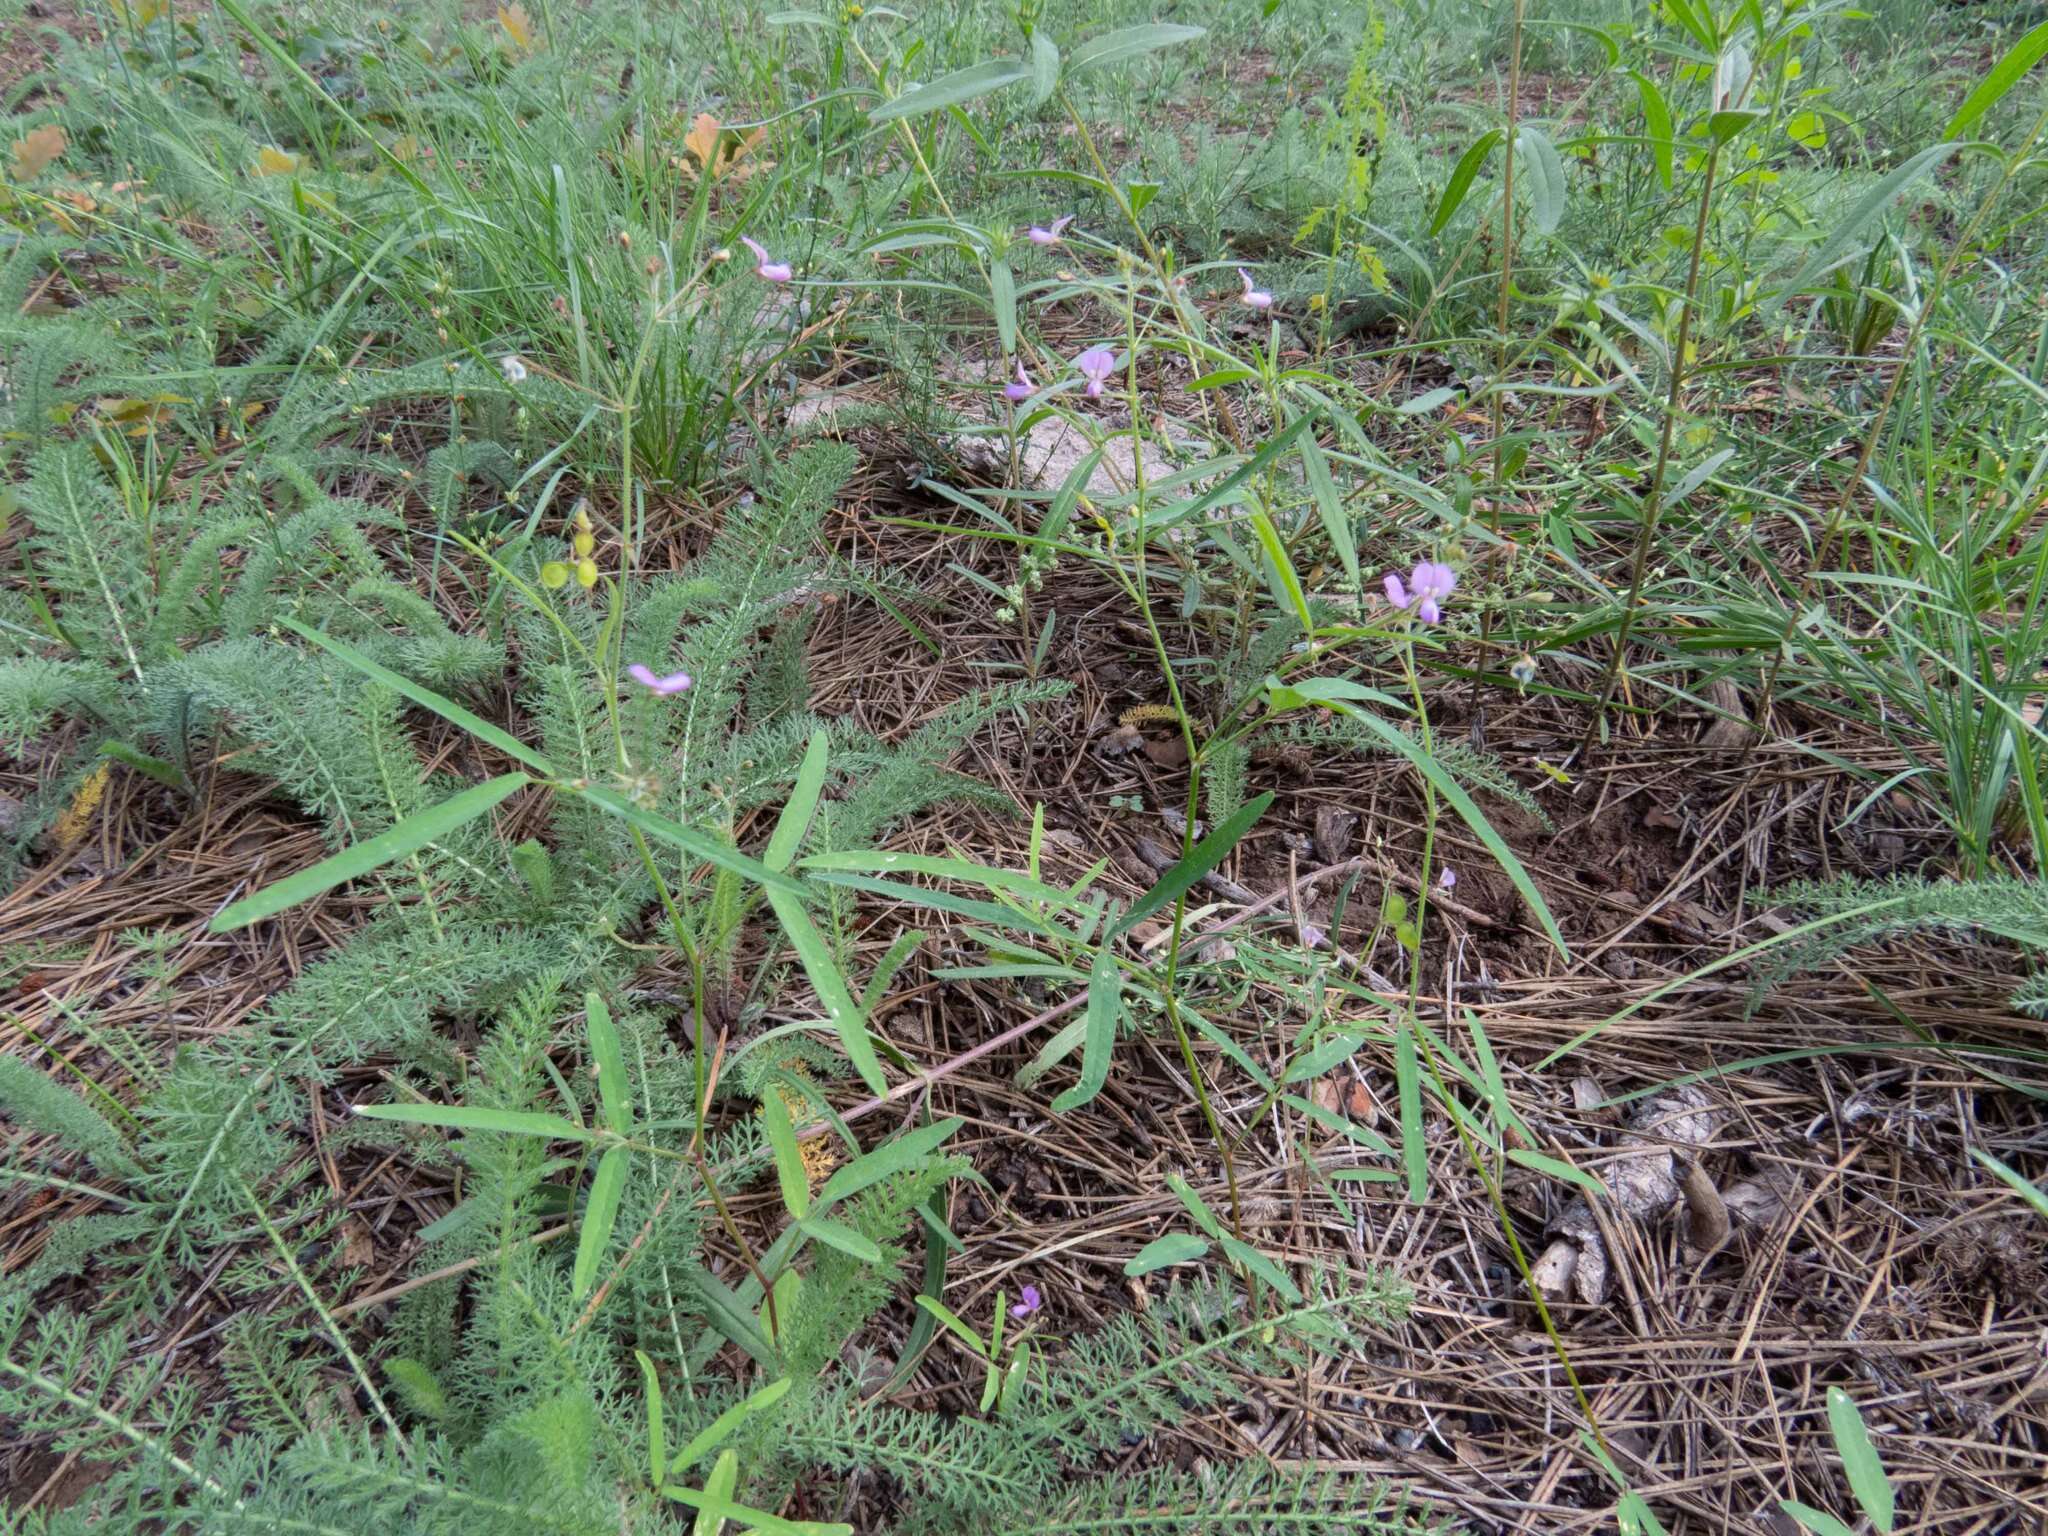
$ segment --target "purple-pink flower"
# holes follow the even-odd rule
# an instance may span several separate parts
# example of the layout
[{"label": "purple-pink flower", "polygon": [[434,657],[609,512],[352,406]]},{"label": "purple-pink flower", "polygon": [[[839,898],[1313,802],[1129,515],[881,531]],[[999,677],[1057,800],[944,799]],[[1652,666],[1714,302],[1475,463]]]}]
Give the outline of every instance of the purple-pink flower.
[{"label": "purple-pink flower", "polygon": [[1038,1287],[1027,1283],[1022,1289],[1019,1301],[1011,1306],[1010,1313],[1013,1318],[1021,1320],[1038,1312],[1042,1305],[1042,1297]]},{"label": "purple-pink flower", "polygon": [[1014,381],[1005,385],[1003,391],[1005,398],[1014,403],[1019,403],[1029,398],[1034,390],[1034,385],[1025,370],[1020,358],[1016,360],[1015,366],[1016,372]]},{"label": "purple-pink flower", "polygon": [[1421,562],[1414,566],[1406,586],[1398,574],[1390,573],[1385,577],[1384,584],[1387,600],[1396,608],[1406,610],[1412,606],[1417,618],[1426,623],[1437,623],[1441,618],[1441,603],[1447,600],[1457,584],[1457,573],[1446,565],[1435,562]]},{"label": "purple-pink flower", "polygon": [[1091,398],[1099,398],[1116,365],[1116,357],[1111,349],[1101,346],[1094,346],[1085,350],[1074,359],[1074,364],[1086,381],[1085,394]]},{"label": "purple-pink flower", "polygon": [[1442,869],[1437,882],[1438,887],[1443,890],[1448,891],[1456,887],[1458,876],[1453,868],[1447,866]]},{"label": "purple-pink flower", "polygon": [[686,672],[680,671],[664,676],[656,675],[646,664],[634,663],[627,668],[628,675],[634,680],[661,696],[668,696],[688,689],[692,684],[692,677]]},{"label": "purple-pink flower", "polygon": [[1025,235],[1032,243],[1042,246],[1051,246],[1060,243],[1063,230],[1075,217],[1070,214],[1056,218],[1049,227],[1036,225],[1028,227],[1025,231]]},{"label": "purple-pink flower", "polygon": [[741,241],[757,258],[756,273],[765,280],[779,283],[792,281],[793,269],[789,263],[772,262],[763,246],[751,238],[742,236]]},{"label": "purple-pink flower", "polygon": [[1252,278],[1247,269],[1241,267],[1237,269],[1243,283],[1242,303],[1254,309],[1262,311],[1271,308],[1274,302],[1272,293],[1255,287]]}]

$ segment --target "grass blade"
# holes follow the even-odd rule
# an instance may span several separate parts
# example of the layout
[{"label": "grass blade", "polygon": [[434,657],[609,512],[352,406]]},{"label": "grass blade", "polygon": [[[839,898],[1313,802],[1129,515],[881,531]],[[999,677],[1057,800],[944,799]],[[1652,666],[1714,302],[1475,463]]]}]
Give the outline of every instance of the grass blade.
[{"label": "grass blade", "polygon": [[425,848],[492,809],[533,780],[524,772],[513,772],[464,790],[435,806],[406,818],[382,833],[354,845],[222,909],[209,923],[209,933],[229,933],[271,916]]},{"label": "grass blade", "polygon": [[1121,1009],[1123,977],[1108,941],[1096,953],[1089,977],[1084,1025],[1083,1052],[1079,1081],[1052,1100],[1052,1111],[1062,1114],[1088,1103],[1105,1084],[1114,1050]]},{"label": "grass blade", "polygon": [[593,1181],[580,1230],[574,1269],[573,1294],[578,1303],[587,1297],[594,1286],[599,1267],[610,1242],[623,1192],[629,1157],[628,1148],[614,1145],[601,1158]]}]

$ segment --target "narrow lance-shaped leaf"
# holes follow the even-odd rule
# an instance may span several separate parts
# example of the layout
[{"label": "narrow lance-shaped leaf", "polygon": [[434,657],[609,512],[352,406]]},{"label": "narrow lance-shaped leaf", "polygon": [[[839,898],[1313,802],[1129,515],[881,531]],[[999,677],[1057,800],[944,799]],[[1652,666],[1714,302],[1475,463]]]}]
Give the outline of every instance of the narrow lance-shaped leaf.
[{"label": "narrow lance-shaped leaf", "polygon": [[1166,23],[1153,23],[1130,27],[1096,37],[1075,47],[1071,52],[1067,66],[1069,74],[1078,74],[1089,69],[1118,62],[1196,39],[1204,35],[1206,28]]},{"label": "narrow lance-shaped leaf", "polygon": [[2048,52],[2048,22],[2043,22],[2027,33],[1999,60],[1971,92],[1945,127],[1942,137],[1946,140],[1957,140],[2014,87]]},{"label": "narrow lance-shaped leaf", "polygon": [[1248,802],[1203,837],[1132,906],[1111,930],[1111,938],[1127,934],[1139,923],[1177,899],[1220,863],[1273,802],[1273,793],[1268,790]]},{"label": "narrow lance-shaped leaf", "polygon": [[425,848],[492,809],[533,780],[524,773],[514,771],[463,791],[434,806],[408,817],[382,833],[354,845],[222,909],[209,924],[210,933],[231,932],[282,911]]},{"label": "narrow lance-shaped leaf", "polygon": [[478,1106],[432,1104],[353,1105],[353,1113],[365,1118],[470,1131],[480,1131],[588,1143],[598,1140],[596,1132],[559,1116]]},{"label": "narrow lance-shaped leaf", "polygon": [[810,1212],[809,1184],[789,1109],[778,1089],[771,1085],[761,1098],[763,1119],[776,1170],[783,1202],[790,1215],[800,1221]]},{"label": "narrow lance-shaped leaf", "polygon": [[886,1091],[886,1083],[869,1037],[865,1020],[823,938],[798,899],[779,887],[768,888],[766,895],[848,1057],[870,1090],[878,1096]]},{"label": "narrow lance-shaped leaf", "polygon": [[1566,194],[1564,169],[1557,150],[1547,135],[1534,125],[1524,123],[1517,130],[1517,152],[1524,156],[1528,167],[1532,222],[1539,232],[1546,235],[1554,233],[1561,223],[1565,208]]},{"label": "narrow lance-shaped leaf", "polygon": [[1880,1533],[1892,1532],[1896,1506],[1891,1482],[1852,1397],[1840,1387],[1829,1387],[1826,1399],[1830,1430],[1852,1491],[1863,1511]]},{"label": "narrow lance-shaped leaf", "polygon": [[1826,275],[1848,252],[1857,235],[1912,184],[1938,166],[1961,146],[1949,141],[1924,149],[1873,186],[1810,254],[1789,282],[1771,298],[1774,305],[1802,292],[1814,280]]},{"label": "narrow lance-shaped leaf", "polygon": [[1062,1114],[1090,1102],[1106,1082],[1121,1014],[1122,973],[1107,940],[1096,953],[1088,984],[1080,1081],[1053,1099],[1051,1109]]},{"label": "narrow lance-shaped leaf", "polygon": [[574,1268],[573,1293],[576,1300],[583,1300],[594,1287],[597,1273],[610,1242],[622,1195],[628,1167],[629,1151],[625,1146],[613,1146],[600,1158],[583,1217]]},{"label": "narrow lance-shaped leaf", "polygon": [[631,1105],[620,1039],[607,1006],[595,989],[586,994],[586,1022],[593,1063],[597,1071],[599,1097],[608,1128],[622,1137],[631,1129]]},{"label": "narrow lance-shaped leaf", "polygon": [[911,90],[872,109],[869,115],[872,122],[887,121],[963,104],[1023,80],[1031,74],[1029,68],[1015,60],[1001,59],[988,61],[947,75]]},{"label": "narrow lance-shaped leaf", "polygon": [[1473,182],[1493,150],[1505,137],[1500,129],[1492,129],[1483,134],[1461,155],[1452,172],[1431,221],[1429,231],[1431,235],[1439,234],[1448,224],[1466,197]]}]

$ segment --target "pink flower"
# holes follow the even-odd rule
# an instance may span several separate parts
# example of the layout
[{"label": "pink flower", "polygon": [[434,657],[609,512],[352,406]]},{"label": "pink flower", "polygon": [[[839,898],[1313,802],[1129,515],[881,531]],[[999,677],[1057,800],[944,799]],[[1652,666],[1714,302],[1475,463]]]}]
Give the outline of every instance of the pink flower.
[{"label": "pink flower", "polygon": [[790,264],[770,261],[766,249],[750,237],[742,236],[742,242],[757,258],[756,273],[765,280],[779,283],[792,281],[793,270]]},{"label": "pink flower", "polygon": [[1013,1318],[1021,1320],[1035,1314],[1042,1307],[1042,1295],[1035,1285],[1027,1284],[1022,1288],[1019,1301],[1011,1306],[1010,1313]]},{"label": "pink flower", "polygon": [[1396,608],[1406,610],[1413,606],[1416,616],[1424,623],[1437,623],[1441,618],[1441,602],[1447,600],[1457,584],[1457,575],[1449,566],[1434,562],[1421,562],[1414,567],[1406,587],[1398,574],[1390,573],[1385,577],[1384,584],[1387,600]]},{"label": "pink flower", "polygon": [[1248,271],[1241,267],[1237,269],[1244,286],[1241,302],[1254,309],[1262,311],[1272,307],[1274,300],[1270,292],[1256,288]]},{"label": "pink flower", "polygon": [[1034,391],[1034,386],[1024,368],[1020,358],[1016,362],[1016,376],[1014,381],[1005,385],[1003,391],[1005,398],[1014,403],[1019,403],[1029,398]]},{"label": "pink flower", "polygon": [[667,696],[686,690],[692,685],[692,677],[686,672],[680,671],[661,677],[643,664],[636,663],[626,668],[629,676],[658,695]]},{"label": "pink flower", "polygon": [[1447,866],[1441,871],[1437,884],[1440,889],[1448,891],[1456,887],[1458,877],[1454,869]]},{"label": "pink flower", "polygon": [[1095,346],[1085,350],[1074,359],[1074,364],[1086,380],[1085,394],[1091,398],[1099,398],[1106,383],[1116,366],[1116,355],[1107,347]]},{"label": "pink flower", "polygon": [[1074,215],[1066,215],[1058,218],[1048,227],[1033,225],[1026,229],[1025,235],[1032,243],[1042,246],[1051,246],[1060,243],[1062,232],[1073,219]]}]

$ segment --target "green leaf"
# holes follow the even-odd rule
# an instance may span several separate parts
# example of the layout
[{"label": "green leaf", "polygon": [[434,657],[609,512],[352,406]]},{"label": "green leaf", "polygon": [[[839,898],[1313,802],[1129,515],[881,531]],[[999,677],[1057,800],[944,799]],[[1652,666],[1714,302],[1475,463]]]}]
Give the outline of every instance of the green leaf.
[{"label": "green leaf", "polygon": [[1336,700],[1329,707],[1352,716],[1422,773],[1453,808],[1501,866],[1562,957],[1570,955],[1558,925],[1524,866],[1494,828],[1467,792],[1422,747],[1418,741],[1383,720]]},{"label": "green leaf", "polygon": [[1176,900],[1222,861],[1273,802],[1273,792],[1267,791],[1250,800],[1201,839],[1141,897],[1110,930],[1109,940],[1129,933],[1137,924]]},{"label": "green leaf", "polygon": [[1127,1277],[1138,1277],[1161,1268],[1200,1260],[1209,1252],[1209,1243],[1192,1234],[1174,1233],[1158,1238],[1147,1244],[1125,1264],[1124,1271]]},{"label": "green leaf", "polygon": [[1804,147],[1817,150],[1826,147],[1827,137],[1825,122],[1819,113],[1810,110],[1796,114],[1785,123],[1784,131],[1789,138]]},{"label": "green leaf", "polygon": [[1851,1527],[1832,1515],[1796,1500],[1780,1499],[1780,1508],[1806,1529],[1818,1536],[1856,1536]]},{"label": "green leaf", "polygon": [[1436,410],[1457,398],[1460,392],[1455,386],[1439,386],[1411,398],[1395,407],[1396,413],[1405,416],[1423,415]]},{"label": "green leaf", "polygon": [[501,729],[460,705],[388,669],[339,640],[288,616],[278,620],[282,625],[388,689],[438,715],[543,775],[553,775],[554,768],[544,756]]},{"label": "green leaf", "polygon": [[1179,1175],[1168,1175],[1167,1182],[1170,1190],[1200,1227],[1214,1240],[1221,1242],[1228,1236],[1221,1223],[1189,1183]]},{"label": "green leaf", "polygon": [[1086,905],[1068,892],[1027,875],[951,857],[865,850],[817,854],[801,860],[797,867],[806,872],[870,872],[880,874],[914,873],[971,883],[1024,899],[1078,910]]},{"label": "green leaf", "polygon": [[1301,437],[1305,477],[1316,504],[1320,522],[1342,564],[1348,579],[1354,589],[1360,584],[1360,568],[1350,517],[1344,508],[1323,450],[1311,431]]},{"label": "green leaf", "polygon": [[738,1403],[727,1408],[679,1450],[667,1468],[669,1476],[675,1476],[689,1469],[724,1441],[744,1419],[774,1405],[790,1390],[792,1382],[784,1378],[766,1384]]},{"label": "green leaf", "polygon": [[540,1113],[446,1104],[382,1104],[351,1106],[354,1114],[365,1118],[470,1131],[481,1131],[591,1143],[598,1139],[597,1133],[564,1118]]},{"label": "green leaf", "polygon": [[2044,22],[2027,33],[2002,57],[1971,92],[1945,127],[1942,136],[1946,140],[1955,140],[1967,131],[2048,53],[2048,22]]},{"label": "green leaf", "polygon": [[645,1352],[636,1348],[634,1352],[642,1371],[648,1408],[650,1470],[651,1484],[657,1493],[661,1490],[666,1477],[667,1461],[662,1393],[654,1364]]},{"label": "green leaf", "polygon": [[1299,1305],[1303,1299],[1300,1290],[1281,1266],[1253,1245],[1225,1235],[1219,1242],[1227,1256],[1239,1263],[1263,1280],[1291,1303]]},{"label": "green leaf", "polygon": [[1061,1115],[1090,1101],[1105,1084],[1116,1041],[1117,1025],[1122,1013],[1122,972],[1114,956],[1112,943],[1106,939],[1095,955],[1088,982],[1082,1064],[1078,1081],[1051,1101],[1052,1111]]},{"label": "green leaf", "polygon": [[1420,1073],[1414,1027],[1405,1021],[1399,1028],[1396,1039],[1396,1074],[1402,1152],[1410,1202],[1419,1204],[1426,1197],[1428,1180],[1426,1143],[1422,1121]]},{"label": "green leaf", "polygon": [[125,743],[115,740],[109,740],[101,743],[98,751],[100,756],[119,762],[169,788],[182,792],[186,787],[183,776],[174,764],[142,752]]},{"label": "green leaf", "polygon": [[995,261],[990,268],[991,297],[1001,349],[1006,357],[1015,352],[1017,331],[1016,299],[1014,277],[1006,261]]},{"label": "green leaf", "polygon": [[717,837],[640,808],[611,790],[592,787],[572,791],[602,810],[699,859],[752,880],[770,892],[796,896],[804,894],[804,886],[786,874],[768,868]]},{"label": "green leaf", "polygon": [[1556,149],[1546,134],[1532,124],[1524,123],[1517,129],[1517,152],[1523,156],[1528,166],[1532,221],[1538,232],[1547,235],[1554,233],[1561,223],[1566,203],[1566,185],[1563,165]]},{"label": "green leaf", "polygon": [[879,1265],[883,1259],[882,1251],[874,1242],[851,1227],[824,1217],[811,1216],[799,1221],[801,1229],[814,1238],[862,1262]]},{"label": "green leaf", "polygon": [[2048,1220],[2048,1194],[2001,1160],[1981,1149],[1972,1147],[1971,1154],[1972,1158],[2007,1184],[2043,1218]]},{"label": "green leaf", "polygon": [[1659,180],[1665,190],[1670,191],[1674,184],[1674,125],[1669,105],[1655,81],[1645,73],[1631,70],[1631,75],[1635,82]]},{"label": "green leaf", "polygon": [[849,1058],[870,1091],[878,1096],[886,1092],[886,1084],[862,1014],[823,938],[798,899],[782,889],[770,888],[766,895]]},{"label": "green leaf", "polygon": [[1126,28],[1091,39],[1073,49],[1068,62],[1068,73],[1077,75],[1088,69],[1114,63],[1193,40],[1205,34],[1206,28],[1176,24],[1154,23]]},{"label": "green leaf", "polygon": [[909,91],[872,109],[869,115],[871,121],[881,122],[955,106],[984,96],[1030,77],[1031,70],[1017,60],[995,59],[957,71]]},{"label": "green leaf", "polygon": [[1162,187],[1162,183],[1143,181],[1132,181],[1123,186],[1124,195],[1133,217],[1139,214],[1155,199]]},{"label": "green leaf", "polygon": [[988,1349],[979,1334],[940,1300],[920,1293],[915,1299],[917,1305],[965,1343],[981,1359],[988,1360]]},{"label": "green leaf", "polygon": [[1842,258],[1865,225],[1878,216],[1913,183],[1933,170],[1961,146],[1950,141],[1926,148],[1886,176],[1859,199],[1849,212],[1809,255],[1790,281],[1771,298],[1774,306],[1803,291],[1812,280],[1826,274]]},{"label": "green leaf", "polygon": [[958,1118],[946,1119],[914,1128],[836,1170],[820,1192],[820,1207],[841,1201],[879,1181],[922,1165],[941,1144],[961,1128],[964,1122]]},{"label": "green leaf", "polygon": [[621,1137],[631,1130],[631,1100],[619,1035],[603,998],[593,989],[586,994],[587,1032],[598,1077],[598,1092],[608,1128]]},{"label": "green leaf", "polygon": [[313,898],[337,886],[417,852],[496,807],[515,792],[534,781],[526,774],[514,771],[463,791],[434,806],[408,817],[382,833],[354,845],[222,909],[209,924],[210,933],[229,933]]},{"label": "green leaf", "polygon": [[1205,374],[1186,385],[1187,392],[1196,393],[1253,379],[1258,376],[1254,370],[1241,367],[1228,367]]},{"label": "green leaf", "polygon": [[599,1160],[581,1225],[574,1268],[573,1295],[576,1301],[582,1301],[594,1287],[598,1270],[609,1245],[623,1192],[630,1153],[625,1146],[612,1146]]},{"label": "green leaf", "polygon": [[1710,114],[1708,118],[1708,131],[1716,146],[1725,146],[1764,114],[1758,109],[1723,109]]},{"label": "green leaf", "polygon": [[1848,1482],[1862,1510],[1879,1532],[1888,1533],[1893,1529],[1895,1510],[1894,1495],[1887,1473],[1852,1397],[1840,1387],[1830,1387],[1826,1394],[1827,1412],[1831,1433]]},{"label": "green leaf", "polygon": [[1035,109],[1044,105],[1051,97],[1058,85],[1061,68],[1061,55],[1043,27],[1034,29],[1031,39],[1030,81],[1029,105]]},{"label": "green leaf", "polygon": [[780,873],[788,870],[811,824],[827,772],[828,735],[822,728],[811,736],[788,798],[761,860],[770,869]]},{"label": "green leaf", "polygon": [[1500,129],[1490,129],[1465,150],[1456,164],[1441,196],[1429,227],[1431,236],[1439,234],[1448,224],[1466,197],[1473,182],[1494,149],[1502,142],[1504,135]]},{"label": "green leaf", "polygon": [[1313,635],[1315,627],[1299,576],[1286,547],[1268,513],[1262,509],[1251,512],[1250,522],[1266,558],[1267,575],[1276,601],[1292,609],[1305,634]]},{"label": "green leaf", "polygon": [[1506,1155],[1509,1161],[1573,1184],[1593,1196],[1604,1197],[1608,1194],[1606,1187],[1597,1177],[1562,1160],[1523,1148],[1509,1148]]},{"label": "green leaf", "polygon": [[800,1222],[810,1211],[809,1178],[804,1166],[789,1109],[780,1092],[771,1085],[761,1097],[762,1111],[768,1141],[772,1152],[783,1202],[791,1216]]}]

